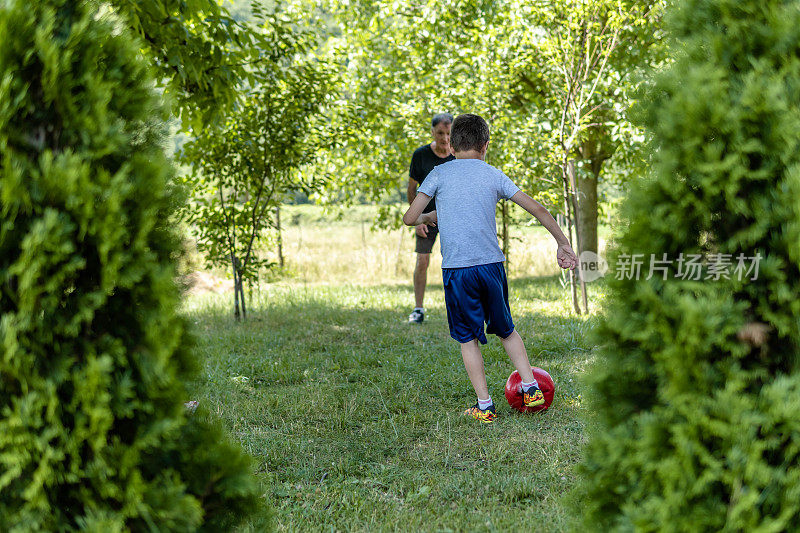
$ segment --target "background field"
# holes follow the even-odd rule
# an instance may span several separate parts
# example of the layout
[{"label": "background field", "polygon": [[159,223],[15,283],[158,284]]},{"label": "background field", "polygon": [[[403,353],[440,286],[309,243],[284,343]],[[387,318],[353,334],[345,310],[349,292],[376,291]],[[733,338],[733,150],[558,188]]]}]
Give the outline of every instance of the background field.
[{"label": "background field", "polygon": [[[266,498],[276,511],[276,525],[280,531],[314,530],[335,531],[566,531],[574,513],[563,499],[575,482],[574,468],[583,440],[581,374],[593,349],[587,339],[593,318],[573,316],[567,294],[551,266],[554,249],[541,228],[525,228],[512,251],[518,262],[510,277],[511,305],[517,328],[526,342],[532,363],[549,371],[557,384],[556,399],[550,411],[534,417],[512,413],[503,396],[503,384],[513,369],[497,338],[483,348],[490,388],[501,418],[493,426],[481,426],[459,413],[475,401],[455,343],[448,335],[437,249],[430,272],[426,306],[430,313],[422,326],[405,323],[413,298],[410,277],[414,256],[410,231],[369,232],[367,208],[347,213],[343,221],[332,220],[315,207],[293,207],[297,225],[287,224],[284,243],[289,275],[264,284],[254,294],[248,321],[236,325],[231,316],[231,294],[196,293],[187,298],[185,312],[194,325],[205,370],[192,389],[200,404],[221,417],[256,462],[257,473],[265,480]],[[591,284],[596,303],[602,296],[602,285]]]},{"label": "background field", "polygon": [[[282,208],[284,271],[280,274],[266,274],[264,279],[284,281],[303,284],[409,284],[412,275],[416,256],[415,251],[414,229],[406,227],[398,229],[371,229],[376,211],[375,206],[358,206],[345,210],[326,210],[316,205],[290,205]],[[555,262],[556,244],[545,228],[537,225],[514,225],[511,230],[511,251],[507,269],[509,278],[557,275],[559,270]],[[441,261],[440,244],[437,238],[428,273],[429,282],[441,284]],[[599,231],[601,238],[600,247],[603,251],[607,229],[601,226]],[[525,220],[530,218],[526,213],[524,219],[521,209],[514,206],[514,215]],[[274,261],[278,260],[274,250],[263,254]],[[222,277],[228,274],[224,269],[214,269],[215,273]]]}]

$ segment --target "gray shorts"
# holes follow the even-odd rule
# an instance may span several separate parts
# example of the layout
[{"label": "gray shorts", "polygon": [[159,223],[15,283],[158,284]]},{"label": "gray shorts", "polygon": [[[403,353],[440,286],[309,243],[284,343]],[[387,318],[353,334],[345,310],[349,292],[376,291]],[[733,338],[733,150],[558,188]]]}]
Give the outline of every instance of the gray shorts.
[{"label": "gray shorts", "polygon": [[431,226],[428,226],[428,237],[425,238],[421,237],[415,233],[416,241],[416,253],[422,253],[429,254],[431,253],[439,231],[435,229],[431,229]]}]

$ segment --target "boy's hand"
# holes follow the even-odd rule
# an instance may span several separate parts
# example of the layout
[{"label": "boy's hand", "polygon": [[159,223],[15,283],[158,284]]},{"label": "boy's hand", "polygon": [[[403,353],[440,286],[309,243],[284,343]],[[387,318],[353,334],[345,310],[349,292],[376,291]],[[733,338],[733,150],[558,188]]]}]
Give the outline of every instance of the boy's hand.
[{"label": "boy's hand", "polygon": [[557,255],[557,260],[559,267],[572,270],[578,265],[578,259],[575,253],[569,244],[563,244],[558,246]]},{"label": "boy's hand", "polygon": [[421,224],[416,226],[415,225],[415,229],[416,235],[422,238],[427,238],[428,229],[426,225],[425,224]]}]

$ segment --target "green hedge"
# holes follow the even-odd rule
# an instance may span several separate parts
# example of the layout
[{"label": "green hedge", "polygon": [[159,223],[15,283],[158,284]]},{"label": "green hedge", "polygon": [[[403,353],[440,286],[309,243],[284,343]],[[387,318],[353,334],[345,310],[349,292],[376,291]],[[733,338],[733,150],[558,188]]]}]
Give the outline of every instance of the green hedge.
[{"label": "green hedge", "polygon": [[166,113],[136,41],[106,7],[90,1],[45,0],[37,2],[5,1],[0,12],[0,221],[0,531],[165,531],[226,530],[259,505],[259,488],[246,455],[229,443],[219,427],[202,415],[191,417],[184,411],[185,384],[196,370],[184,321],[177,313],[179,295],[174,281],[176,252],[181,247],[170,221],[181,197],[170,187],[174,170],[163,149]]},{"label": "green hedge", "polygon": [[[645,267],[639,280],[617,275],[609,283],[612,295],[597,329],[598,355],[590,375],[591,436],[581,469],[586,481],[579,495],[587,529],[605,531],[788,531],[800,525],[800,270],[800,8],[797,2],[769,0],[692,0],[675,3],[666,24],[673,43],[674,63],[656,76],[643,107],[642,121],[654,138],[652,174],[636,183],[623,209],[623,222],[611,254],[612,273],[619,274],[622,261],[637,253],[673,261],[666,279],[659,272],[648,281]],[[713,264],[730,254],[729,279],[704,279],[713,273],[705,268],[697,281],[677,272],[679,254],[699,254]],[[761,254],[758,276],[734,273],[740,252],[746,259]],[[753,267],[757,261],[745,259],[745,267]]]}]

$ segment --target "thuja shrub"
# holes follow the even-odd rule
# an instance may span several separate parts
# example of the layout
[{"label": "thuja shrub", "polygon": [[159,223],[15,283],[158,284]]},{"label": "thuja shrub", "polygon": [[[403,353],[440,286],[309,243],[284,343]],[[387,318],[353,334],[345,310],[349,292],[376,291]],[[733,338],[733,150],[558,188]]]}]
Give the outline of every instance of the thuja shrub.
[{"label": "thuja shrub", "polygon": [[259,505],[259,489],[247,457],[229,441],[220,427],[203,415],[191,416],[184,409],[185,385],[196,370],[184,321],[177,313],[179,295],[175,282],[175,257],[181,243],[170,222],[180,197],[170,185],[174,170],[163,149],[165,111],[139,46],[108,7],[89,1],[47,0],[34,2],[4,1],[0,10],[0,222],[0,531],[227,531]]},{"label": "thuja shrub", "polygon": [[[608,531],[787,531],[800,525],[800,303],[800,224],[800,11],[797,2],[766,0],[686,0],[674,5],[666,23],[675,63],[656,75],[642,107],[642,122],[653,137],[652,172],[632,186],[610,260],[616,275],[609,281],[611,296],[597,328],[597,358],[589,374],[591,406],[590,438],[581,468],[585,481],[578,495],[586,529]],[[645,259],[640,275],[620,267],[636,254]],[[701,273],[687,275],[690,257],[700,257]],[[667,270],[650,272],[653,257]]]}]

